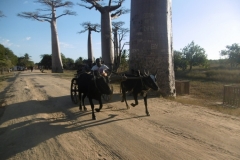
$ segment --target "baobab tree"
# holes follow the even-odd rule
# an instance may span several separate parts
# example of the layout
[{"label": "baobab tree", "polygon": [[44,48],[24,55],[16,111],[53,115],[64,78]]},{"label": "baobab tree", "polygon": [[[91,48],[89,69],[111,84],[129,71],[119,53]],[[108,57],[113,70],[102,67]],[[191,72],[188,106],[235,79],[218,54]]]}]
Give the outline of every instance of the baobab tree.
[{"label": "baobab tree", "polygon": [[92,60],[92,62],[94,61],[93,57],[92,44],[91,37],[91,33],[92,31],[96,32],[100,32],[100,25],[98,24],[92,24],[89,22],[85,22],[81,24],[84,29],[85,30],[83,30],[77,33],[81,33],[80,34],[85,32],[88,31],[88,45],[87,43],[88,47],[88,61],[89,59]]},{"label": "baobab tree", "polygon": [[[51,27],[51,31],[52,51],[52,72],[55,73],[63,73],[63,66],[60,51],[58,38],[57,31],[57,25],[56,23],[58,18],[59,18],[66,15],[76,15],[76,13],[69,10],[62,11],[64,12],[58,16],[56,16],[55,12],[57,8],[64,7],[72,7],[73,5],[73,3],[69,1],[62,2],[62,0],[37,0],[36,2],[44,5],[48,8],[44,9],[39,9],[35,12],[23,12],[18,14],[18,16],[25,18],[36,20],[42,22],[49,22]],[[47,11],[50,13],[44,14],[40,14],[39,11]]]},{"label": "baobab tree", "polygon": [[[120,16],[120,15],[125,13],[123,8],[121,8],[122,3],[126,0],[121,0],[115,1],[109,0],[108,5],[104,5],[97,2],[101,0],[80,0],[83,2],[91,4],[91,6],[87,6],[83,4],[77,4],[83,7],[85,7],[89,9],[95,8],[96,10],[100,12],[101,16],[101,35],[102,53],[102,57],[106,65],[108,65],[111,69],[113,66],[114,58],[113,51],[112,32],[111,18]],[[118,4],[114,5],[116,2]],[[115,11],[115,13],[111,13],[114,11]],[[113,6],[112,3],[114,3]]]},{"label": "baobab tree", "polygon": [[148,70],[152,73],[155,73],[157,69],[158,84],[161,90],[162,95],[165,96],[176,97],[175,84],[175,80],[173,58],[172,35],[172,7],[171,0],[153,0],[149,1],[143,0],[131,0],[131,10],[130,33],[130,58],[129,56],[130,64],[130,69]]},{"label": "baobab tree", "polygon": [[121,57],[122,55],[123,49],[126,43],[125,42],[122,46],[122,40],[123,40],[125,36],[126,38],[127,33],[129,33],[129,29],[128,28],[124,28],[122,27],[125,23],[121,21],[117,22],[112,22],[113,30],[112,28],[113,34],[114,51],[114,65],[113,69],[116,71],[120,65],[121,61]]}]

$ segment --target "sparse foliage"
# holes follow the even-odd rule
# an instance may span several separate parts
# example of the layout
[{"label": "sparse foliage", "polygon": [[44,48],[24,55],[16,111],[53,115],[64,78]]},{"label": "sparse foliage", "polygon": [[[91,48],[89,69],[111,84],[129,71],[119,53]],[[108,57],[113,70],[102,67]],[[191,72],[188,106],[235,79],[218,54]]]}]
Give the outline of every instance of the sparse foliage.
[{"label": "sparse foliage", "polygon": [[89,32],[93,31],[96,32],[100,32],[100,24],[93,24],[89,22],[85,22],[81,23],[81,25],[84,29],[77,33],[81,33],[79,34],[86,32],[87,31],[91,31]]},{"label": "sparse foliage", "polygon": [[45,69],[51,69],[52,63],[52,56],[49,54],[44,54],[40,56],[42,58],[40,62],[39,63],[40,66],[44,66]]},{"label": "sparse foliage", "polygon": [[221,50],[220,53],[221,56],[227,56],[232,68],[235,67],[237,67],[240,63],[240,46],[236,43],[235,43],[231,45],[227,45],[226,48],[228,49],[224,50]]},{"label": "sparse foliage", "polygon": [[121,59],[123,51],[123,49],[126,43],[122,44],[123,39],[124,41],[124,36],[125,38],[128,32],[129,34],[129,30],[128,28],[124,28],[122,27],[125,23],[121,21],[117,22],[112,22],[113,30],[112,28],[113,32],[113,36],[114,50],[114,70],[117,70],[121,63]]},{"label": "sparse foliage", "polygon": [[197,66],[202,65],[202,66],[206,65],[207,61],[207,56],[204,49],[200,47],[201,46],[195,44],[193,40],[192,42],[182,49],[182,51],[183,55],[187,62],[190,67],[189,68],[190,72],[191,71],[193,66]]},{"label": "sparse foliage", "polygon": [[176,72],[178,68],[182,69],[183,71],[187,69],[187,62],[183,55],[184,54],[180,51],[174,51],[174,69]]}]

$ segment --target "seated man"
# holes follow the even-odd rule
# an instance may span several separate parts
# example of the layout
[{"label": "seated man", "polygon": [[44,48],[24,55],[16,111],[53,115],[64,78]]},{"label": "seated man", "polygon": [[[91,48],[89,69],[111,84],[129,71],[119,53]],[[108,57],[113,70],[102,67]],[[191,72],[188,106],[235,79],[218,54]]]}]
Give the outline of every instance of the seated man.
[{"label": "seated man", "polygon": [[96,61],[96,65],[93,66],[91,70],[94,72],[97,71],[102,75],[105,76],[107,76],[107,73],[105,71],[110,69],[106,66],[107,65],[102,64],[102,62],[100,58],[97,58]]}]

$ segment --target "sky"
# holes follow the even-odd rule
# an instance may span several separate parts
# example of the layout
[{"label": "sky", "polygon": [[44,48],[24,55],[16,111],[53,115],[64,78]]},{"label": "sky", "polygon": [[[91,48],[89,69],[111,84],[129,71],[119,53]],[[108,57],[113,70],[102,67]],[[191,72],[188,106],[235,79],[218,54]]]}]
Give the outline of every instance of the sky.
[{"label": "sky", "polygon": [[[226,46],[235,43],[240,44],[240,0],[172,0],[172,21],[173,43],[173,49],[181,51],[182,49],[193,41],[198,45],[205,49],[208,59],[221,59],[219,51],[226,49]],[[41,22],[34,20],[18,17],[17,14],[23,12],[33,12],[37,9],[42,9],[47,8],[42,5],[43,4],[35,3],[35,0],[0,0],[0,10],[6,17],[0,18],[0,44],[1,44],[13,51],[16,56],[20,57],[27,53],[35,64],[41,61],[41,55],[46,54],[51,54],[51,38],[50,23],[46,22]],[[75,4],[73,8],[67,8],[76,12],[77,16],[63,16],[57,19],[57,26],[60,48],[60,52],[64,54],[66,58],[71,58],[76,61],[79,57],[87,58],[87,32],[81,34],[77,33],[84,29],[83,28],[80,23],[87,22],[96,23],[100,24],[100,13],[94,9],[89,10],[89,9],[79,6],[80,0],[69,0]],[[95,58],[101,57],[101,34],[96,32],[92,32],[92,39],[93,53]],[[124,28],[130,28],[130,12],[114,20],[116,22],[121,21],[125,22]],[[125,0],[122,6],[125,8],[130,9],[130,4],[131,0]],[[62,13],[62,9],[57,9],[55,14],[59,15]],[[129,42],[129,33],[123,41],[124,42]],[[125,48],[127,49],[130,47],[126,45]]]}]

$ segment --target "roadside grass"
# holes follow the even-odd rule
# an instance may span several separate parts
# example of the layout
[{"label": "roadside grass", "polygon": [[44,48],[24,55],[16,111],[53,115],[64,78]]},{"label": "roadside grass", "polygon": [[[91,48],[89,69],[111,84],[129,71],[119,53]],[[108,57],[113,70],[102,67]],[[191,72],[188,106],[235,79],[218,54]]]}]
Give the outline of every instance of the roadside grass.
[{"label": "roadside grass", "polygon": [[176,101],[184,104],[188,104],[201,106],[206,107],[219,112],[236,116],[240,116],[240,108],[231,107],[223,106],[224,85],[240,85],[240,70],[238,69],[233,70],[229,69],[222,69],[218,68],[210,69],[203,69],[195,68],[190,72],[186,71],[188,72],[179,71],[175,72],[176,80],[189,80],[190,82],[190,93],[189,95],[177,96],[175,100]]},{"label": "roadside grass", "polygon": [[13,73],[11,72],[9,73],[7,72],[2,73],[4,74],[0,74],[0,118],[4,112],[5,108],[5,99],[6,89],[10,84],[10,79],[14,78],[13,77]]},{"label": "roadside grass", "polygon": [[[60,78],[69,79],[70,80],[76,76],[73,75],[77,73],[76,70],[64,70],[64,73],[53,73],[54,76],[56,76]],[[52,75],[51,71],[48,73],[51,73]]]},{"label": "roadside grass", "polygon": [[2,74],[0,74],[0,91],[3,92],[1,91],[5,89],[7,84],[9,83],[7,82],[9,78],[13,77],[13,73],[12,72],[8,73],[9,72],[5,72]]}]

